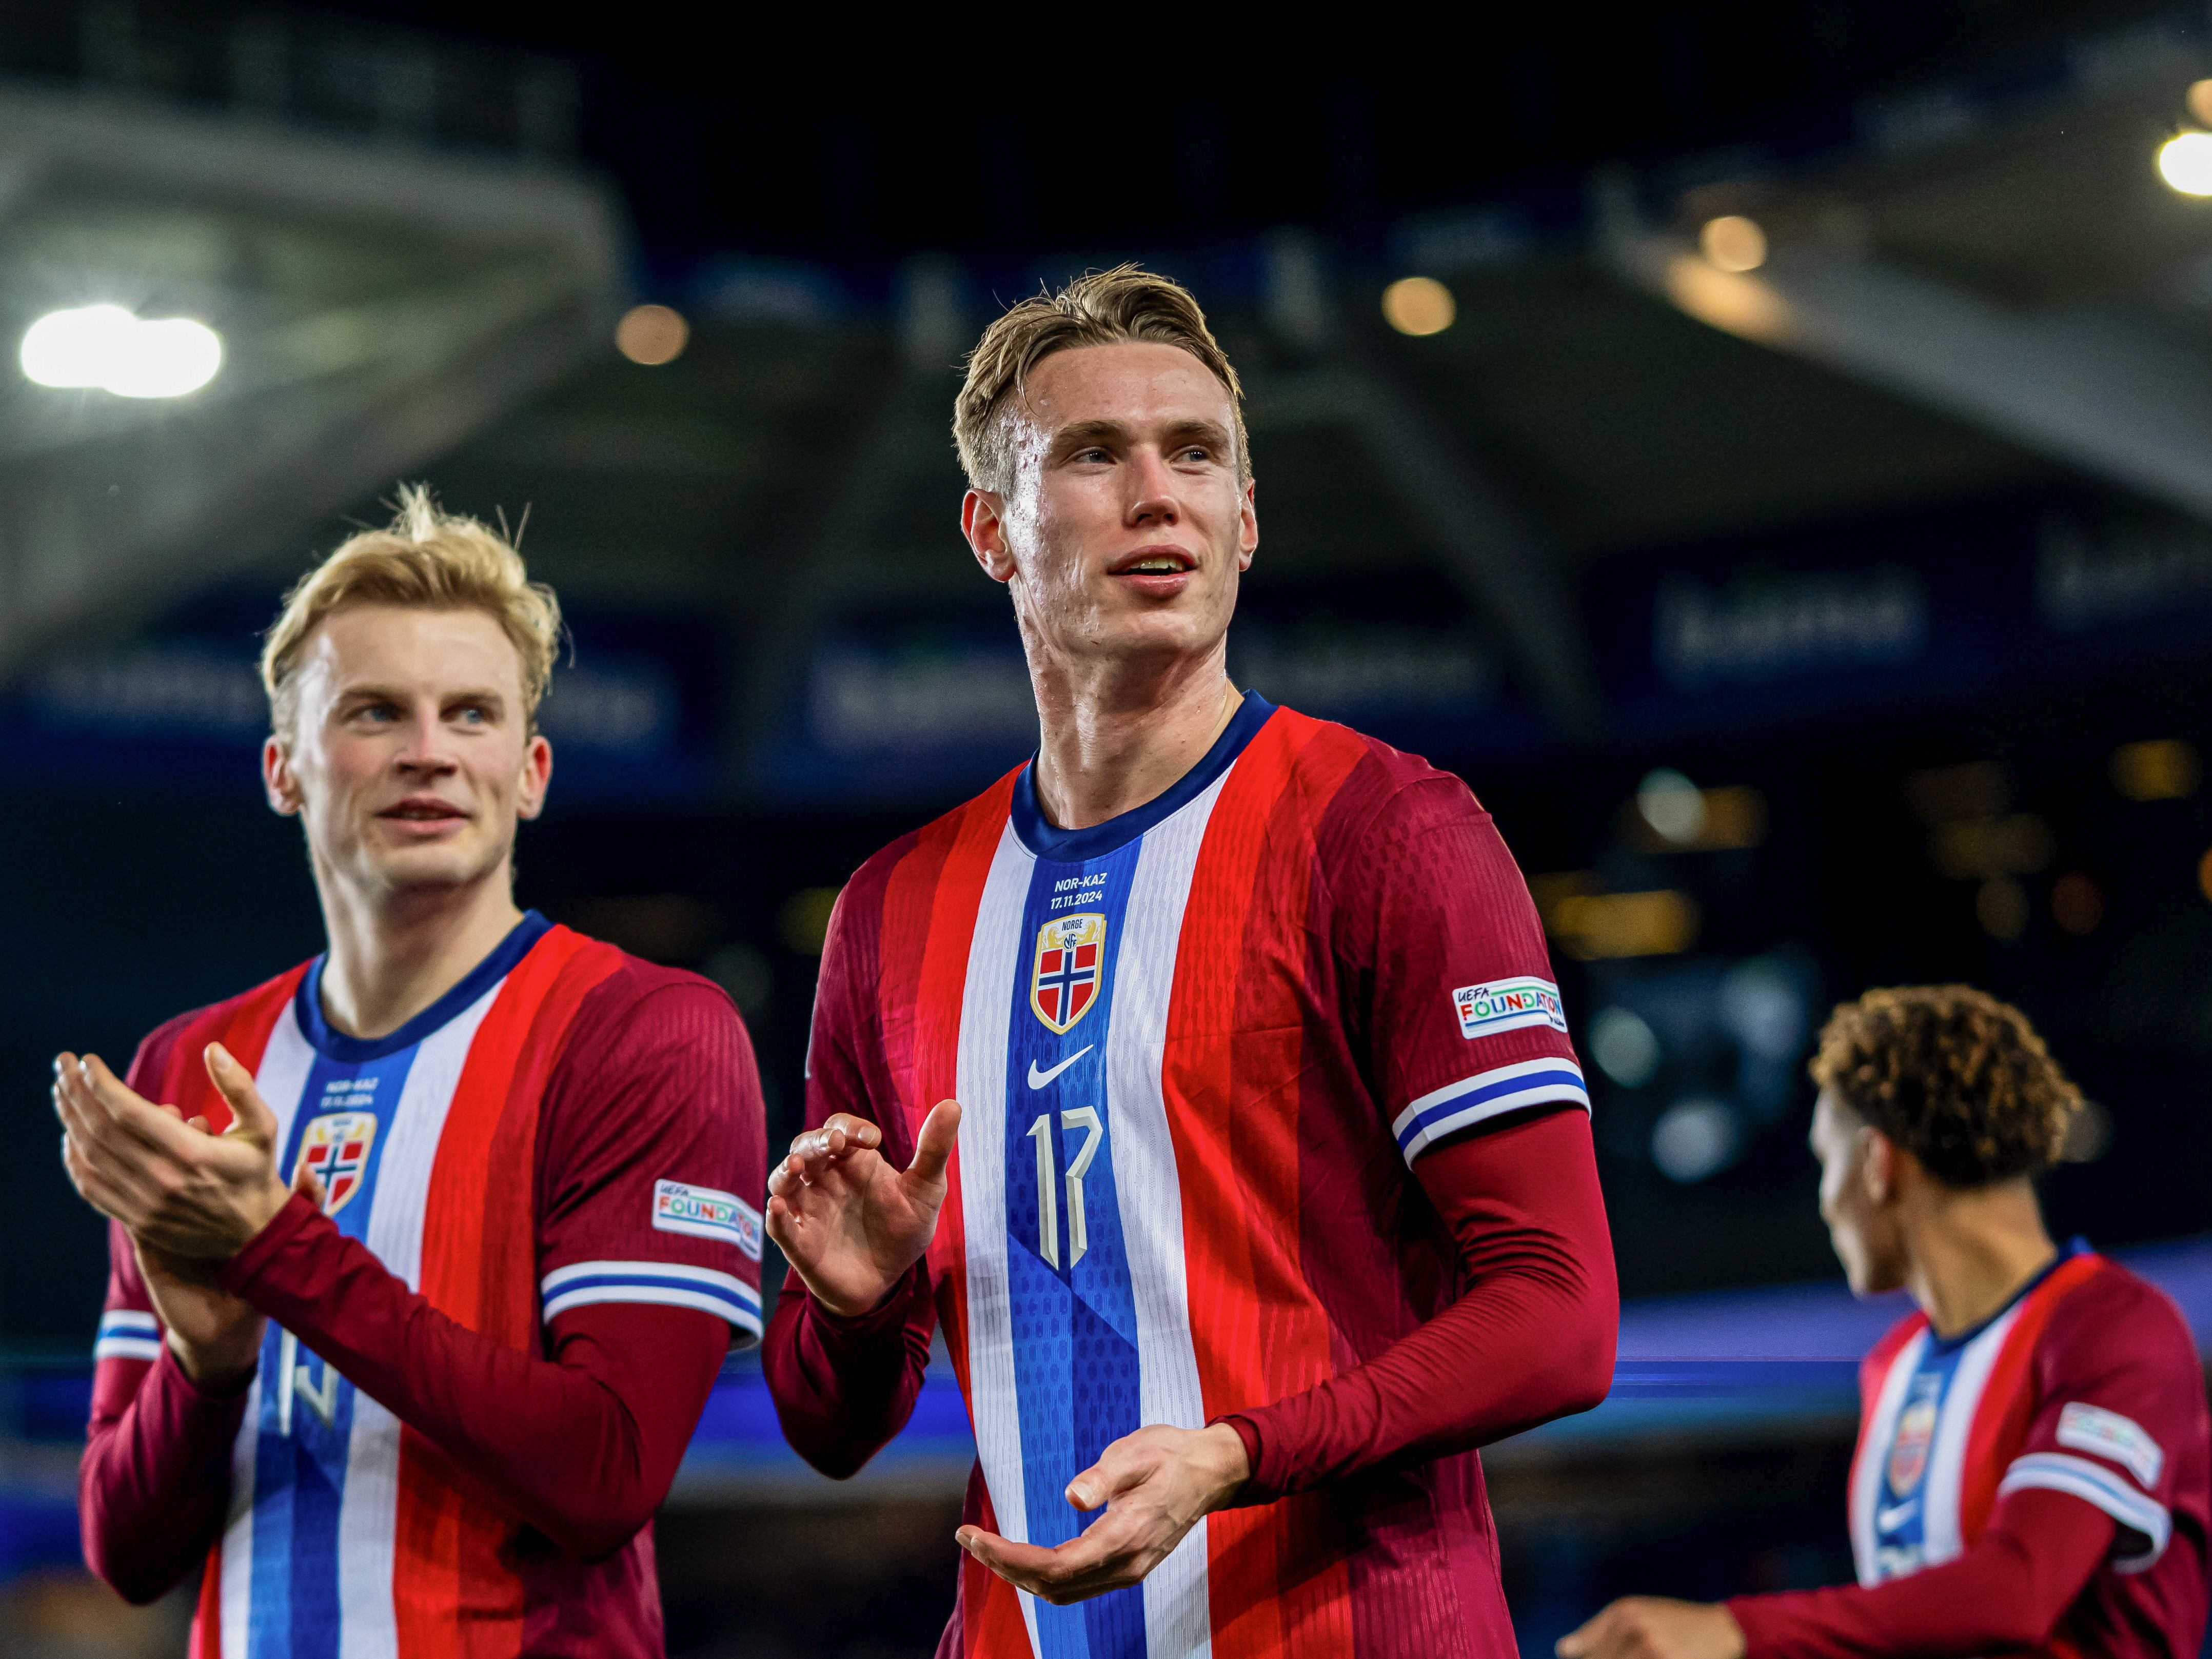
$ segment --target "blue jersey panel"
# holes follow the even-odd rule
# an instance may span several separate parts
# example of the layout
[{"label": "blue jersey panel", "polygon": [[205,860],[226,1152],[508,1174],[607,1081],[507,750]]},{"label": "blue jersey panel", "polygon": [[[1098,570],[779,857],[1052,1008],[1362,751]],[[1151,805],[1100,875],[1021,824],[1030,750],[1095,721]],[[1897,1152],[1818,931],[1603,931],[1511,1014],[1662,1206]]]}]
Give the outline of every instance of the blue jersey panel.
[{"label": "blue jersey panel", "polygon": [[[1025,904],[1007,1055],[1006,1184],[1014,1364],[1024,1462],[1027,1526],[1030,1541],[1049,1547],[1075,1536],[1091,1518],[1066,1503],[1065,1486],[1110,1443],[1142,1425],[1135,1309],[1111,1153],[1112,1115],[1106,1089],[1105,1056],[1127,898],[1143,839],[1082,862],[1036,861]],[[1131,1589],[1063,1609],[1039,1602],[1035,1608],[1043,1659],[1103,1659],[1145,1653],[1142,1590]]]},{"label": "blue jersey panel", "polygon": [[[261,1394],[255,1453],[252,1601],[249,1659],[337,1659],[340,1633],[337,1545],[354,1411],[354,1386],[288,1333],[272,1324],[265,1334],[260,1361]],[[417,1048],[413,1045],[373,1060],[346,1065],[317,1053],[278,1167],[289,1174],[305,1158],[325,1182],[331,1220],[349,1237],[365,1238],[388,1130]]]}]

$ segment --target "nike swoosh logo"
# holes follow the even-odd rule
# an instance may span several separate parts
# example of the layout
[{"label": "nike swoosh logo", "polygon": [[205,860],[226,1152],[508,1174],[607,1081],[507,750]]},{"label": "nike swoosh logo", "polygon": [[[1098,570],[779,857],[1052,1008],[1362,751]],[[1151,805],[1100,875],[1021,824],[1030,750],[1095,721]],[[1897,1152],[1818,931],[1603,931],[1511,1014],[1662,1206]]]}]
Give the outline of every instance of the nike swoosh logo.
[{"label": "nike swoosh logo", "polygon": [[1893,1507],[1878,1510],[1875,1519],[1877,1532],[1887,1532],[1902,1526],[1910,1520],[1917,1507],[1917,1499],[1913,1499]]},{"label": "nike swoosh logo", "polygon": [[1028,1073],[1028,1084],[1032,1090],[1042,1087],[1053,1081],[1091,1050],[1095,1045],[1089,1045],[1048,1070],[1041,1072],[1036,1061],[1030,1061]]}]

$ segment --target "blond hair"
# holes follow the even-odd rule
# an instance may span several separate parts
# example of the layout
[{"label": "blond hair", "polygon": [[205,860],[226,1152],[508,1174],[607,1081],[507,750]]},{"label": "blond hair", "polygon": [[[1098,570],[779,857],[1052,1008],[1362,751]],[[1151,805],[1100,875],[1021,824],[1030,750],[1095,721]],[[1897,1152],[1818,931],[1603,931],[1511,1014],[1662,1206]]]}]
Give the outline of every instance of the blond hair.
[{"label": "blond hair", "polygon": [[972,488],[1010,493],[1014,477],[1008,418],[1013,400],[1025,392],[1027,378],[1039,362],[1055,352],[1079,347],[1139,342],[1163,343],[1187,349],[1213,374],[1230,397],[1239,480],[1250,480],[1249,456],[1238,377],[1191,293],[1170,279],[1127,263],[1103,271],[1088,272],[1054,293],[1042,292],[1014,306],[990,324],[967,360],[965,382],[956,401],[952,429],[961,460]]},{"label": "blond hair", "polygon": [[474,609],[498,621],[519,657],[526,714],[533,730],[538,709],[548,690],[562,628],[558,600],[548,584],[529,581],[523,560],[510,538],[473,518],[445,512],[422,483],[401,486],[394,518],[387,528],[356,533],[294,586],[264,639],[259,672],[270,704],[272,732],[289,740],[296,714],[297,671],[307,641],[317,627],[342,609],[369,604],[442,611]]}]

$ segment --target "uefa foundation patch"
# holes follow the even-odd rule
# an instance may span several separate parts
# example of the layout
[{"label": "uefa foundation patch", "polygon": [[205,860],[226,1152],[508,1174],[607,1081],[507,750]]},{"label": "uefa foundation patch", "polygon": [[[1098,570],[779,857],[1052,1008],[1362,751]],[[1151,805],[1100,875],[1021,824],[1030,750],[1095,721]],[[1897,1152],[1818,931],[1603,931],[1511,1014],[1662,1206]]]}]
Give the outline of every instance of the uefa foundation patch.
[{"label": "uefa foundation patch", "polygon": [[1453,993],[1453,1001],[1463,1036],[1469,1039],[1541,1026],[1565,1033],[1568,1029],[1557,986],[1533,976],[1459,988]]},{"label": "uefa foundation patch", "polygon": [[735,1245],[751,1261],[762,1259],[762,1218],[757,1211],[732,1194],[663,1178],[655,1182],[652,1221],[654,1229],[717,1240]]}]

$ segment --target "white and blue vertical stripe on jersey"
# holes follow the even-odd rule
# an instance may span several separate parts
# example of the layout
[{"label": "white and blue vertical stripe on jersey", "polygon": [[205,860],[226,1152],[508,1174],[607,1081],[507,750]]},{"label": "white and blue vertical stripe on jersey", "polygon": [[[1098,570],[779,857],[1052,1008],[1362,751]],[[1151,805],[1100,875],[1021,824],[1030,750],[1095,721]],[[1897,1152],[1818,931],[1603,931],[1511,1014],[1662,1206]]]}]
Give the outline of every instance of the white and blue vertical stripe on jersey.
[{"label": "white and blue vertical stripe on jersey", "polygon": [[111,1358],[156,1362],[160,1358],[162,1345],[158,1321],[153,1314],[128,1310],[114,1310],[102,1314],[94,1349],[94,1361]]},{"label": "white and blue vertical stripe on jersey", "polygon": [[[1928,1496],[1937,1431],[1944,1419],[1944,1407],[1965,1345],[1924,1342],[1881,1457],[1874,1522],[1877,1578],[1887,1579],[1915,1572],[1923,1563],[1928,1532]],[[1900,1458],[1899,1441],[1908,1434],[1917,1443],[1905,1447]],[[1900,1482],[1895,1477],[1901,1464],[1910,1471],[1910,1478]]]},{"label": "white and blue vertical stripe on jersey", "polygon": [[[1029,1542],[1049,1547],[1075,1536],[1091,1520],[1066,1501],[1065,1486],[1111,1443],[1142,1426],[1138,1318],[1110,1141],[1115,1127],[1105,1063],[1133,879],[1144,843],[1140,835],[1098,856],[1076,861],[1035,860],[1021,915],[1006,1062],[1004,1166],[1007,1278]],[[1133,1588],[1061,1609],[1040,1603],[1034,1608],[1042,1659],[1146,1653],[1144,1594]],[[1053,989],[1064,1031],[1055,1031],[1038,1013],[1040,936],[1047,925],[1078,917],[1103,918],[1097,958],[1079,978],[1066,952],[1060,952]],[[1071,1024],[1066,1022],[1066,999],[1079,982],[1091,999]]]},{"label": "white and blue vertical stripe on jersey", "polygon": [[[259,1367],[258,1413],[253,1461],[255,1498],[252,1540],[253,1598],[249,1614],[249,1659],[339,1659],[343,1621],[340,1590],[340,1526],[346,1495],[356,1398],[354,1386],[283,1329],[272,1324],[264,1335]],[[306,1135],[318,1117],[337,1110],[373,1113],[379,1122],[349,1191],[331,1216],[341,1233],[366,1242],[380,1173],[392,1138],[386,1132],[421,1045],[418,1042],[368,1060],[346,1061],[316,1050],[290,1123],[279,1168],[289,1172],[298,1167]]]},{"label": "white and blue vertical stripe on jersey", "polygon": [[735,1276],[702,1267],[653,1261],[594,1261],[571,1264],[548,1273],[541,1282],[542,1318],[549,1323],[562,1312],[585,1306],[613,1303],[686,1307],[713,1314],[727,1321],[748,1344],[761,1335],[761,1300],[758,1291]]}]

